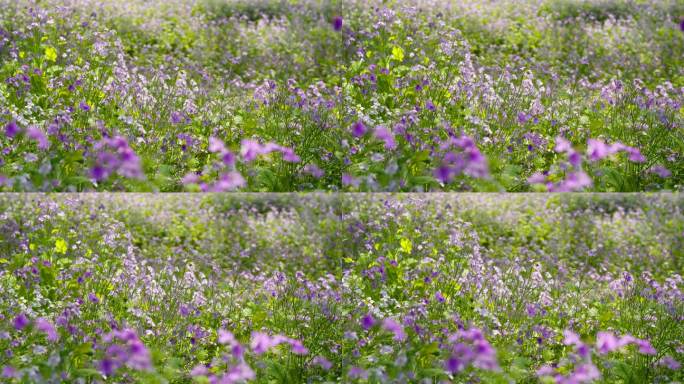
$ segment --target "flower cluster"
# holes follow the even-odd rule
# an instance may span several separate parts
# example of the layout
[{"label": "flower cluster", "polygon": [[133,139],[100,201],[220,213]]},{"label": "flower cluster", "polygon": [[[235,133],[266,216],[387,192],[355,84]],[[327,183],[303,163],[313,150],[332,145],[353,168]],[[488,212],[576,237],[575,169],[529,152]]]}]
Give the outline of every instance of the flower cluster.
[{"label": "flower cluster", "polygon": [[596,336],[596,342],[594,348],[586,344],[581,340],[579,335],[570,330],[563,331],[563,344],[567,346],[571,346],[579,359],[575,364],[574,368],[569,374],[565,375],[559,373],[551,366],[543,366],[537,372],[537,376],[551,378],[553,383],[568,384],[575,384],[590,383],[601,378],[600,370],[592,363],[592,352],[602,355],[612,352],[634,343],[638,348],[638,352],[645,355],[656,355],[657,351],[653,347],[649,341],[636,338],[630,335],[625,335],[619,338],[611,332],[598,332]]},{"label": "flower cluster", "polygon": [[474,140],[466,136],[452,137],[442,143],[440,147],[441,151],[445,152],[440,166],[434,172],[436,179],[443,183],[450,183],[455,176],[462,174],[478,178],[486,178],[489,174],[487,161],[475,144]]},{"label": "flower cluster", "polygon": [[679,208],[683,199],[675,194],[632,195],[616,198],[612,195],[571,195],[409,194],[261,194],[256,196],[183,194],[0,195],[0,381],[10,383],[87,381],[228,383],[354,381],[401,382],[444,381],[459,382],[480,381],[515,382],[538,375],[542,382],[577,383],[631,377],[638,382],[680,379],[684,351],[682,317],[684,279],[673,260],[679,245],[684,219]]},{"label": "flower cluster", "polygon": [[[537,191],[615,191],[680,190],[684,184],[684,158],[677,143],[682,141],[684,93],[679,73],[684,42],[677,8],[664,1],[606,7],[601,0],[573,3],[524,0],[518,5],[480,0],[453,4],[440,0],[426,8],[407,0],[381,3],[347,2],[328,6],[313,0],[243,2],[159,0],[99,0],[96,13],[91,1],[46,0],[37,5],[31,0],[0,0],[0,19],[7,20],[0,33],[0,115],[0,188],[4,191],[272,191]],[[101,144],[117,135],[127,139],[143,167]],[[579,149],[554,151],[552,144],[560,136]]]},{"label": "flower cluster", "polygon": [[121,330],[116,330],[102,336],[102,342],[106,344],[104,357],[97,363],[98,368],[103,375],[108,377],[114,375],[116,371],[125,366],[131,369],[144,371],[152,369],[151,357],[149,351],[138,337],[136,332],[131,329],[125,329]]},{"label": "flower cluster", "polygon": [[[573,147],[571,142],[560,136],[556,138],[554,150],[557,153],[566,155],[567,163],[561,164],[560,168],[565,174],[565,179],[555,183],[548,181],[549,176],[548,172],[535,174],[528,178],[528,182],[532,184],[543,184],[551,192],[568,192],[579,191],[592,186],[592,179],[586,172],[582,170],[583,158],[582,154]],[[637,148],[631,147],[618,142],[609,145],[602,141],[597,139],[589,139],[587,143],[586,156],[586,160],[590,162],[595,162],[620,152],[627,152],[629,161],[637,163],[644,163],[646,159]]]},{"label": "flower cluster", "polygon": [[127,178],[140,178],[144,177],[141,166],[140,158],[136,154],[130,147],[127,140],[123,137],[119,136],[103,139],[94,146],[94,151],[96,151],[94,163],[90,171],[90,175],[95,181],[100,182],[104,181],[114,174],[118,174]]},{"label": "flower cluster", "polygon": [[479,328],[462,329],[448,337],[450,345],[450,357],[445,361],[444,366],[446,371],[453,374],[461,372],[471,365],[476,368],[487,370],[498,370],[499,366],[497,362],[496,352],[489,342],[485,338],[483,333]]}]

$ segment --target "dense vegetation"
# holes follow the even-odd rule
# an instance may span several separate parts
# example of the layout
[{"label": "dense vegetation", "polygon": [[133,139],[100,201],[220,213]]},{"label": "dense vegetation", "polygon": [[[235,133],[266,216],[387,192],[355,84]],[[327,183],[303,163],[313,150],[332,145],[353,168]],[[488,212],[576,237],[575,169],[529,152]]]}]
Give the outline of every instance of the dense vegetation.
[{"label": "dense vegetation", "polygon": [[253,0],[0,0],[0,190],[13,191],[198,191],[290,191],[315,190],[410,191],[617,191],[680,190],[684,179],[684,108],[684,6],[681,1],[601,0],[413,1]]},{"label": "dense vegetation", "polygon": [[132,195],[4,195],[0,199],[0,377],[7,383],[165,383],[299,383],[338,382],[393,383],[533,383],[667,383],[684,381],[684,300],[683,264],[684,200],[676,195],[425,195]]}]

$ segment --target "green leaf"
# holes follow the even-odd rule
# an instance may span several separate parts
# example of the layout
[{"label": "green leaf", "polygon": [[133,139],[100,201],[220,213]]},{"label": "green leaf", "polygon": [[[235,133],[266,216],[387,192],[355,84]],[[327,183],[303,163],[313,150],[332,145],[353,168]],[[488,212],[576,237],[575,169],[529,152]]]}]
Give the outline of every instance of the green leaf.
[{"label": "green leaf", "polygon": [[88,355],[92,353],[92,345],[88,343],[83,343],[73,349],[73,355],[78,356],[84,355]]},{"label": "green leaf", "polygon": [[97,370],[92,368],[84,368],[76,370],[76,376],[95,377],[101,378],[102,374]]},{"label": "green leaf", "polygon": [[432,185],[437,184],[437,182],[434,177],[430,176],[415,176],[410,179],[411,185]]},{"label": "green leaf", "polygon": [[440,377],[444,376],[444,369],[438,368],[427,368],[421,370],[421,377]]},{"label": "green leaf", "polygon": [[433,342],[423,346],[420,350],[420,354],[423,356],[435,355],[438,354],[439,350],[439,345],[437,342]]}]

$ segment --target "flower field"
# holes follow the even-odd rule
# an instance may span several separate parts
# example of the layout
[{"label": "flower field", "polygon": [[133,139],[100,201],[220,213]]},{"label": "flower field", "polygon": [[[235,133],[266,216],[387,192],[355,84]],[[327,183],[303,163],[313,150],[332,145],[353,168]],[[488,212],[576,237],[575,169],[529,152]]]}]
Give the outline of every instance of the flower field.
[{"label": "flower field", "polygon": [[683,264],[684,200],[677,194],[508,194],[305,194],[162,195],[138,194],[0,194],[0,376],[3,383],[501,383],[672,383],[684,381],[684,300]]},{"label": "flower field", "polygon": [[526,0],[478,1],[233,0],[0,0],[0,190],[9,191],[398,191],[627,191],[680,190],[684,179],[684,4],[677,0]]},{"label": "flower field", "polygon": [[684,1],[675,0],[0,0],[0,384],[239,384],[361,383],[484,384],[684,383],[684,146]]}]

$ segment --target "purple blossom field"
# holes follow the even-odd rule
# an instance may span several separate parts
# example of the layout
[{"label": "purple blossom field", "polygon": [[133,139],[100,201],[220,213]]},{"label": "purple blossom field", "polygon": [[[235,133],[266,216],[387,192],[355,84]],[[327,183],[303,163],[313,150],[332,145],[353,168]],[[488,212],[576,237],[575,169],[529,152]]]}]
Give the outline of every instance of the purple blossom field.
[{"label": "purple blossom field", "polygon": [[0,0],[0,384],[239,384],[361,383],[486,384],[684,383],[684,108],[684,1],[673,0]]},{"label": "purple blossom field", "polygon": [[0,194],[0,380],[4,383],[614,383],[675,383],[684,381],[684,298],[683,263],[684,201],[678,194],[652,194],[57,194]]},{"label": "purple blossom field", "polygon": [[684,106],[684,4],[678,0],[504,0],[500,1],[396,0],[0,0],[0,190],[7,191],[388,191],[554,191],[640,192],[681,189],[684,172]]}]

